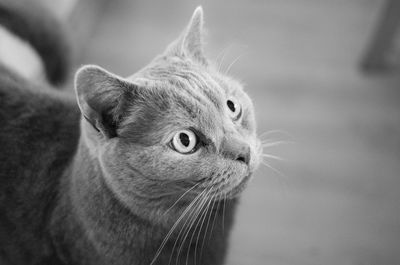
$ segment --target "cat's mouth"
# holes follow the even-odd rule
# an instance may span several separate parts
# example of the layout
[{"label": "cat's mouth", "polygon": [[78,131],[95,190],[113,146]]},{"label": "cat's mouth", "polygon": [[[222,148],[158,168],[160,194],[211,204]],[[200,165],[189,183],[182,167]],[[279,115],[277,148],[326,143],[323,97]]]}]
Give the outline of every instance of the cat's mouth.
[{"label": "cat's mouth", "polygon": [[246,187],[252,175],[252,172],[248,171],[245,175],[241,177],[236,181],[226,182],[226,178],[222,178],[212,185],[213,186],[214,186],[215,191],[211,196],[218,200],[220,198],[232,199],[240,195]]}]

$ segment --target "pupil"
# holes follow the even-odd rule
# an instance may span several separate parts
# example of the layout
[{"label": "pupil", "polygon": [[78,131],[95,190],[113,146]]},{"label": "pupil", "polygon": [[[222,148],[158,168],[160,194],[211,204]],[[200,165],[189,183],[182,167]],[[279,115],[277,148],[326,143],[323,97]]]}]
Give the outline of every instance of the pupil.
[{"label": "pupil", "polygon": [[235,109],[235,105],[230,99],[229,101],[228,99],[227,104],[229,108],[232,112],[235,112],[236,108]]},{"label": "pupil", "polygon": [[190,143],[190,140],[188,135],[184,133],[181,133],[179,136],[181,143],[186,147],[188,147]]}]

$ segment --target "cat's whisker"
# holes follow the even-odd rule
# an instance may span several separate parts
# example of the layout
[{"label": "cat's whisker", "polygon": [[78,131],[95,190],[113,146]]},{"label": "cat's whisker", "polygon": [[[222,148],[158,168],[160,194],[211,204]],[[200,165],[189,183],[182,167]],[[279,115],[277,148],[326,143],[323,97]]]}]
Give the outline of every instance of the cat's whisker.
[{"label": "cat's whisker", "polygon": [[[197,251],[198,247],[199,239],[200,238],[203,226],[208,214],[209,210],[211,209],[210,206],[213,201],[213,197],[211,196],[207,196],[207,202],[205,208],[205,210],[201,218],[201,226],[200,226],[196,240],[195,251],[194,255],[195,261],[196,263],[197,257]],[[210,194],[215,190],[211,186],[209,195]],[[200,258],[201,261],[201,256],[199,256]]]},{"label": "cat's whisker", "polygon": [[289,132],[283,130],[277,129],[275,130],[271,130],[261,133],[259,137],[261,138],[267,136],[275,134],[280,134],[285,136],[289,138],[293,138],[290,134]]},{"label": "cat's whisker", "polygon": [[263,154],[260,155],[264,158],[270,158],[275,160],[284,161],[284,159],[280,157],[274,155],[268,154],[263,153]]},{"label": "cat's whisker", "polygon": [[267,161],[262,161],[261,163],[265,166],[272,170],[273,171],[278,175],[279,175],[279,178],[276,179],[278,180],[280,185],[282,185],[284,193],[287,191],[290,185],[289,184],[288,177],[284,173],[268,164]]},{"label": "cat's whisker", "polygon": [[[174,253],[175,247],[177,246],[177,242],[178,244],[182,232],[186,227],[187,221],[188,223],[189,218],[193,213],[193,211],[195,207],[192,207],[192,210],[186,218],[183,224],[182,224],[178,234],[174,242],[174,243],[169,260],[168,265],[171,263]],[[201,200],[200,198],[199,202]]]},{"label": "cat's whisker", "polygon": [[212,199],[212,197],[209,199],[212,200],[212,205],[210,209],[210,215],[209,213],[207,223],[203,238],[200,254],[200,257],[202,257],[203,250],[206,239],[207,234],[210,221],[212,213],[212,208],[213,210],[216,201]]},{"label": "cat's whisker", "polygon": [[192,207],[200,197],[202,194],[201,192],[200,194],[196,196],[193,200],[187,207],[177,220],[169,231],[156,253],[153,259],[150,264],[151,265],[153,265],[156,260],[160,254],[162,250],[167,242],[169,238],[179,223],[182,219]]},{"label": "cat's whisker", "polygon": [[[217,68],[218,70],[216,71],[220,72],[224,59],[228,51],[232,46],[234,44],[231,44],[229,45],[222,50],[218,55],[216,59],[216,61],[218,64],[218,68]],[[218,62],[219,57],[220,59],[221,53],[222,55],[221,60]]]},{"label": "cat's whisker", "polygon": [[286,144],[292,144],[296,142],[292,141],[285,141],[279,140],[277,141],[261,141],[261,144],[263,148],[273,147],[276,146]]},{"label": "cat's whisker", "polygon": [[259,139],[261,140],[261,144],[264,146],[273,146],[283,144],[287,144],[294,143],[293,138],[289,133],[281,130],[270,130],[272,131],[267,131],[259,135]]},{"label": "cat's whisker", "polygon": [[218,217],[218,213],[220,206],[220,201],[216,202],[218,203],[216,211],[214,212],[214,216],[212,226],[210,232],[210,236],[209,240],[211,240],[214,226],[216,219],[217,215]]},{"label": "cat's whisker", "polygon": [[[196,206],[192,207],[192,210],[188,215],[184,223],[183,223],[174,243],[170,258],[169,263],[169,265],[172,259],[172,256],[183,231],[187,230],[186,229],[187,223],[189,222],[190,218],[193,214],[195,212]],[[200,199],[197,202],[197,206],[202,201],[206,194],[207,193],[206,190],[203,190],[201,193]]]},{"label": "cat's whisker", "polygon": [[[180,238],[183,231],[186,231],[186,227],[188,223],[196,209],[196,205],[192,207],[192,212],[188,215],[180,230],[179,231],[178,235],[175,240],[174,245],[173,245],[171,254],[170,259],[168,263],[169,264],[171,263],[172,257],[173,254],[176,246]],[[202,202],[203,198],[206,196],[207,192],[207,190],[204,190],[200,193],[199,198],[201,198],[197,201],[197,205]],[[179,256],[179,252],[178,254],[176,263],[178,263]]]},{"label": "cat's whisker", "polygon": [[186,241],[186,240],[188,237],[192,228],[196,228],[196,226],[195,224],[198,217],[202,211],[205,204],[207,200],[207,196],[204,196],[204,197],[201,203],[198,205],[196,210],[193,216],[192,216],[187,228],[185,232],[184,231],[184,236],[182,242],[181,247],[179,251],[181,251],[181,249]]},{"label": "cat's whisker", "polygon": [[[210,222],[210,221],[212,217],[214,207],[217,202],[217,201],[214,197],[212,205],[210,209],[210,213],[208,217],[206,228],[203,239],[200,255],[202,257],[203,250],[205,242],[207,237],[208,229]],[[210,234],[211,236],[212,230],[212,229],[211,227]],[[214,224],[215,216],[214,218],[212,227]],[[218,188],[217,192],[219,192],[220,188]]]},{"label": "cat's whisker", "polygon": [[282,172],[268,164],[266,161],[261,161],[261,163],[267,167],[272,170],[276,173],[282,177],[286,178],[286,174],[285,176]]},{"label": "cat's whisker", "polygon": [[226,194],[227,193],[223,192],[223,197],[224,195],[223,202],[223,208],[222,223],[222,228],[224,234],[225,232],[225,228],[224,230],[225,222],[225,216],[226,200]]},{"label": "cat's whisker", "polygon": [[[203,217],[207,211],[207,201],[209,201],[209,198],[206,197],[204,205],[203,205],[201,210],[200,211],[201,213],[198,219],[196,216],[197,222],[195,226],[194,227],[194,231],[193,229],[192,234],[188,245],[189,247],[190,248],[192,241],[196,233],[197,228],[199,228],[199,225],[202,219],[202,215]],[[187,252],[186,261],[186,265],[188,264],[189,255],[189,251]],[[196,253],[195,252],[194,258],[196,264]],[[201,231],[201,226],[198,232],[199,235]],[[196,248],[195,251],[196,252]]]},{"label": "cat's whisker", "polygon": [[244,56],[244,53],[241,54],[234,59],[229,65],[225,71],[225,74],[228,74],[230,69],[231,69],[231,68],[240,58]]},{"label": "cat's whisker", "polygon": [[[212,187],[211,188],[210,186],[209,191],[205,196],[204,201],[203,199],[203,204],[201,205],[201,209],[202,208],[206,205],[208,200],[213,198],[212,197],[212,196],[209,195],[214,191]],[[196,218],[197,220],[198,215],[196,215],[192,223],[191,222],[192,227]],[[187,231],[187,236],[189,232],[190,231]]]},{"label": "cat's whisker", "polygon": [[183,197],[188,193],[198,186],[200,184],[202,184],[200,182],[194,185],[183,193],[174,203],[174,204],[167,209],[164,214],[164,215],[168,213]]},{"label": "cat's whisker", "polygon": [[[206,200],[206,199],[211,191],[211,188],[209,191],[205,193],[200,202],[193,211],[193,215],[189,217],[190,220],[187,227],[184,232],[184,237],[182,241],[178,250],[177,258],[177,262],[178,264],[179,257],[182,250],[184,244],[190,231],[194,224]],[[190,250],[190,248],[188,248],[188,253]]]},{"label": "cat's whisker", "polygon": [[200,227],[199,232],[197,236],[195,248],[195,253],[194,258],[195,256],[195,263],[196,265],[197,249],[198,245],[200,236],[201,234],[202,228],[204,224],[204,222],[207,217],[208,210],[210,209],[210,205],[212,201],[212,197],[209,197],[208,200],[207,207],[206,205],[206,210],[202,218],[202,222]]},{"label": "cat's whisker", "polygon": [[220,62],[221,54],[222,56],[224,52],[225,54],[226,49],[230,46],[229,45],[221,49],[220,50],[214,60],[215,64],[221,63]]}]

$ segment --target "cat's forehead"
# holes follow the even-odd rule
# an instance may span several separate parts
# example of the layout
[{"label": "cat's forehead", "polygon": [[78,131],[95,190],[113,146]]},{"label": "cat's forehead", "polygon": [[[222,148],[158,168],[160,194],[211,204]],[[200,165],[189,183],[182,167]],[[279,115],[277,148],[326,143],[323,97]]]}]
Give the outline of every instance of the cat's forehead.
[{"label": "cat's forehead", "polygon": [[[181,72],[182,75],[169,75],[167,79],[160,78],[161,74],[158,79],[142,79],[141,83],[145,85],[147,89],[152,91],[150,98],[157,106],[169,106],[164,110],[170,115],[178,116],[176,118],[182,117],[181,121],[184,120],[183,117],[191,121],[201,122],[205,125],[202,127],[213,127],[212,121],[217,119],[223,111],[223,107],[222,105],[224,94],[222,91],[217,90],[212,86],[205,86],[204,82],[207,82],[197,75],[195,78],[195,73],[185,73]],[[191,74],[192,78],[186,78]],[[218,84],[212,84],[215,86]]]},{"label": "cat's forehead", "polygon": [[152,93],[150,93],[145,96],[148,100],[147,104],[160,113],[159,117],[163,116],[161,123],[163,127],[170,127],[175,126],[175,129],[192,127],[201,129],[206,134],[218,138],[218,134],[223,132],[223,115],[225,114],[224,103],[226,100],[226,93],[224,88],[207,73],[200,74],[199,72],[189,68],[181,68],[177,69],[165,68],[152,68],[152,70],[141,75],[135,77],[135,83]]},{"label": "cat's forehead", "polygon": [[186,91],[190,91],[193,96],[198,97],[205,97],[214,104],[218,108],[222,108],[221,104],[231,95],[243,93],[242,84],[236,80],[219,72],[212,64],[206,66],[195,61],[177,56],[170,56],[166,55],[158,57],[144,69],[132,77],[135,78],[140,77],[140,82],[146,86],[155,83],[165,83],[170,84],[171,87],[177,87]]}]

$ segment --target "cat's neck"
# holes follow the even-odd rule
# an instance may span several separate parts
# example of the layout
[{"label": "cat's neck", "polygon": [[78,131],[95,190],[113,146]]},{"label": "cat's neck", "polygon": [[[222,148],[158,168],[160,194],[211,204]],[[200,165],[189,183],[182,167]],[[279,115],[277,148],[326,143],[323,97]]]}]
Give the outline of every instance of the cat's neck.
[{"label": "cat's neck", "polygon": [[[99,218],[105,222],[101,225],[112,225],[112,227],[101,227],[102,231],[106,228],[113,230],[113,233],[118,232],[126,234],[128,227],[134,227],[134,225],[148,226],[152,226],[152,223],[134,212],[122,203],[106,183],[104,173],[101,168],[99,160],[91,154],[90,149],[81,138],[79,145],[78,150],[73,162],[70,179],[70,193],[72,205],[77,208],[84,219],[88,221],[93,228],[92,223],[98,224]],[[120,227],[123,231],[117,231]]]}]

